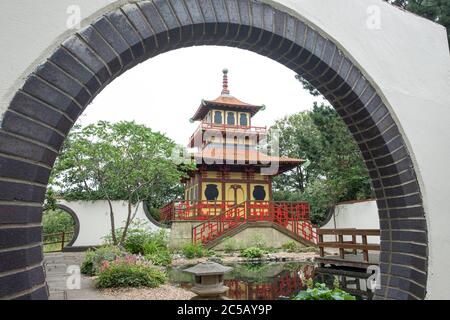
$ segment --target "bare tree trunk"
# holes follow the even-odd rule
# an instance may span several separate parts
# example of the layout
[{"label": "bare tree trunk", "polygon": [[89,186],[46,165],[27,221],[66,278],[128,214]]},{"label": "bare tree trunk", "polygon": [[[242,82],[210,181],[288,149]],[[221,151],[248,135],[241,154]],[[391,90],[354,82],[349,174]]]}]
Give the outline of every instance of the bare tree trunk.
[{"label": "bare tree trunk", "polygon": [[113,244],[116,245],[117,245],[117,240],[115,230],[115,221],[113,209],[111,200],[109,198],[107,199],[110,211],[111,230]]},{"label": "bare tree trunk", "polygon": [[131,196],[128,200],[128,213],[126,223],[123,232],[120,242],[120,244],[123,244],[124,240],[125,242],[126,235],[128,231],[129,226],[131,222],[132,209]]}]

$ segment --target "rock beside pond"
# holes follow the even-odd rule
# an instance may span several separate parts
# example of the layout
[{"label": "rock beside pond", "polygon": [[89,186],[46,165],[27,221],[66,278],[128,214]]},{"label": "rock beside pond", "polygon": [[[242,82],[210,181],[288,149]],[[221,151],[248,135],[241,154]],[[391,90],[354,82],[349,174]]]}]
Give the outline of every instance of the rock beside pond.
[{"label": "rock beside pond", "polygon": [[248,259],[241,257],[237,253],[225,254],[217,256],[206,258],[187,259],[181,255],[178,259],[174,255],[172,266],[178,266],[188,264],[196,264],[208,261],[212,261],[223,264],[239,262],[281,262],[298,261],[302,261],[309,262],[314,261],[314,257],[318,255],[314,252],[293,253],[285,252],[280,252],[276,253],[270,253],[261,258],[252,259]]}]

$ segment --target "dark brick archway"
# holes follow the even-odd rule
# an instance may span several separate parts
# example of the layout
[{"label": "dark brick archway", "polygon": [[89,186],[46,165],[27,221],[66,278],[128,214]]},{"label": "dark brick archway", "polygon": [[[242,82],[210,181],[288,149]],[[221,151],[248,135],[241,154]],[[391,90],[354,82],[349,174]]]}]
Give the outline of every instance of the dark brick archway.
[{"label": "dark brick archway", "polygon": [[319,89],[333,105],[349,127],[361,150],[370,173],[378,204],[381,228],[382,250],[381,255],[382,289],[377,292],[376,299],[421,299],[425,297],[427,277],[427,230],[419,186],[406,144],[393,118],[379,93],[352,61],[334,42],[305,23],[285,13],[253,0],[155,0],[126,5],[119,10],[107,14],[65,41],[27,80],[22,89],[18,91],[4,116],[0,136],[0,298],[34,299],[47,297],[42,261],[41,225],[42,205],[50,171],[65,137],[78,117],[97,94],[115,78],[142,61],[169,50],[195,45],[217,45],[237,47],[250,50],[273,59],[301,74]]}]

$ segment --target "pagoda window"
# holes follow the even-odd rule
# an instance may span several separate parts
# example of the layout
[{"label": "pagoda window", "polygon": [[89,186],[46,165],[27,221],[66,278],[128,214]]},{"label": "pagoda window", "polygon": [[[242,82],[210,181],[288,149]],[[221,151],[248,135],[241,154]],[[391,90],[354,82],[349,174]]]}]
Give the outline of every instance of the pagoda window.
[{"label": "pagoda window", "polygon": [[235,125],[235,113],[233,112],[227,112],[227,124],[230,125]]},{"label": "pagoda window", "polygon": [[207,201],[216,201],[218,200],[219,192],[218,185],[216,184],[207,184],[204,195],[205,195]]},{"label": "pagoda window", "polygon": [[247,114],[243,113],[241,113],[240,116],[240,120],[239,122],[241,126],[248,126],[248,119]]},{"label": "pagoda window", "polygon": [[253,191],[253,198],[257,201],[264,201],[266,198],[266,194],[267,196],[264,186],[260,185],[255,185]]},{"label": "pagoda window", "polygon": [[223,123],[222,118],[222,112],[220,111],[215,111],[214,114],[214,123],[217,124],[221,124]]},{"label": "pagoda window", "polygon": [[205,119],[207,123],[210,123],[211,121],[211,112],[208,112],[208,113]]}]

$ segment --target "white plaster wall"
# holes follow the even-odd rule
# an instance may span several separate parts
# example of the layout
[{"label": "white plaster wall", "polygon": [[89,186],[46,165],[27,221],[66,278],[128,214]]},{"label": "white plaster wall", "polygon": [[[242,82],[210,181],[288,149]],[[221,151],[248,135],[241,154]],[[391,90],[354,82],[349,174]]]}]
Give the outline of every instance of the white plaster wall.
[{"label": "white plaster wall", "polygon": [[[428,298],[450,297],[448,286],[450,276],[447,271],[450,267],[450,239],[447,201],[450,197],[450,169],[448,165],[450,157],[450,68],[449,50],[444,28],[419,17],[392,7],[380,0],[262,0],[289,11],[292,14],[315,25],[318,31],[336,41],[340,46],[378,87],[404,135],[411,151],[422,192],[426,211],[430,245],[429,252],[430,256],[428,290]],[[0,45],[3,49],[0,54],[0,114],[6,109],[14,93],[23,83],[26,76],[51,53],[54,48],[73,31],[66,28],[67,7],[74,4],[80,5],[84,26],[104,12],[132,0],[1,0],[0,5]],[[380,29],[367,28],[368,8],[380,18]]]},{"label": "white plaster wall", "polygon": [[[74,247],[81,246],[90,246],[101,245],[104,241],[104,237],[111,233],[111,224],[109,206],[107,202],[102,200],[98,201],[72,201],[70,202],[63,200],[58,202],[58,203],[66,206],[73,210],[79,219],[79,234],[72,246]],[[113,201],[112,203],[114,215],[115,227],[119,228],[124,226],[127,218],[128,211],[127,202],[123,201]],[[138,203],[137,211],[135,211],[136,207],[132,207],[132,214],[136,213],[135,219],[132,221],[144,221],[148,223],[144,224],[146,228],[153,231],[159,230],[159,227],[156,226],[148,220],[143,209],[142,203]]]},{"label": "white plaster wall", "polygon": [[[370,201],[366,201],[353,203],[348,203],[338,204],[335,208],[334,214],[330,221],[326,225],[322,226],[322,229],[341,229],[345,228],[368,229],[379,229],[380,227],[378,213],[378,209],[375,199]],[[380,243],[380,237],[368,237],[368,243]],[[324,241],[334,241],[334,236],[325,236]]]}]

